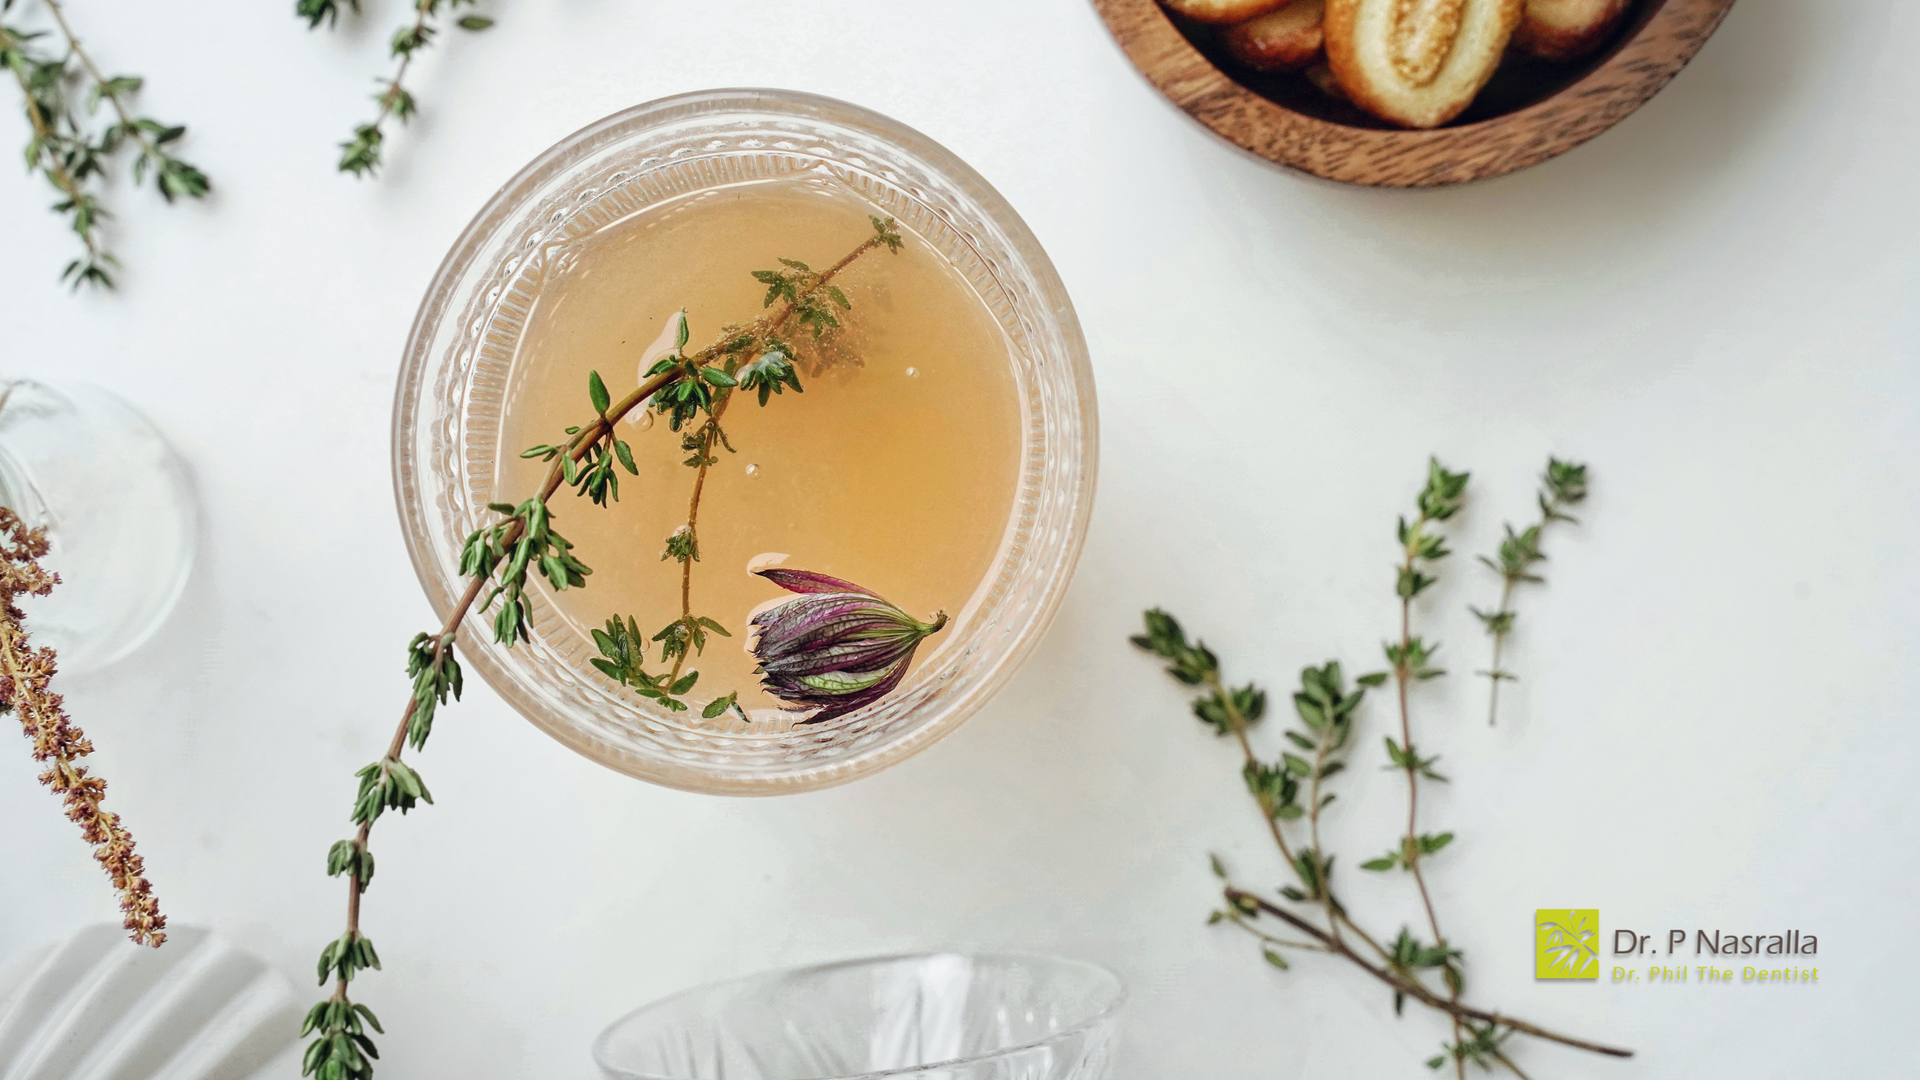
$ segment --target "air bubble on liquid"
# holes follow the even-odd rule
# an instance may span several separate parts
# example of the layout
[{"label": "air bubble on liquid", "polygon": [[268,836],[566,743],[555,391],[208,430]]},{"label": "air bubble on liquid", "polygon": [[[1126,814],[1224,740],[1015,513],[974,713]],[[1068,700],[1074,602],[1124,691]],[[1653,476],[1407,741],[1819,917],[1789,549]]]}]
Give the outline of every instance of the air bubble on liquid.
[{"label": "air bubble on liquid", "polygon": [[753,574],[763,569],[782,564],[790,557],[788,553],[774,552],[765,552],[751,558],[746,565],[746,569],[749,574]]},{"label": "air bubble on liquid", "polygon": [[654,423],[654,415],[651,409],[643,406],[636,417],[631,420],[632,424],[642,431],[650,430]]},{"label": "air bubble on liquid", "polygon": [[905,371],[906,376],[910,378],[914,378],[918,377],[919,373],[918,369],[915,367],[908,367]]},{"label": "air bubble on liquid", "polygon": [[748,464],[745,468],[746,475],[750,477],[757,477],[761,471],[759,464]]}]

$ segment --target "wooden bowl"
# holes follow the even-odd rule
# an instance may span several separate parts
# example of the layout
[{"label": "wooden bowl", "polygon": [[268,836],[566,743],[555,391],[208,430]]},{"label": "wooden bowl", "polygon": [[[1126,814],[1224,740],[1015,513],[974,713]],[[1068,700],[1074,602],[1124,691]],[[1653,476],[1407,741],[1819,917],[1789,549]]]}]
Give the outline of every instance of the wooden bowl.
[{"label": "wooden bowl", "polygon": [[1440,186],[1499,176],[1552,158],[1600,134],[1651,98],[1693,57],[1733,5],[1734,0],[1640,0],[1626,17],[1613,45],[1583,59],[1560,65],[1512,55],[1466,113],[1450,125],[1432,130],[1398,129],[1318,92],[1299,74],[1266,75],[1241,68],[1223,55],[1211,28],[1177,25],[1155,0],[1094,0],[1095,7],[1133,64],[1170,100],[1218,135],[1263,158],[1333,180],[1364,185],[1403,187]]}]

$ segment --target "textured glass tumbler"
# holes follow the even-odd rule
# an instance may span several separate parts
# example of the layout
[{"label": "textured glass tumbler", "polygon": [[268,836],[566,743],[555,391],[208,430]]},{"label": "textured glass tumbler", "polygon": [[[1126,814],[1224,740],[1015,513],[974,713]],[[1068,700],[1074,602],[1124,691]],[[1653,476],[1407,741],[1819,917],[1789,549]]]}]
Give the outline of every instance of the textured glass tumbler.
[{"label": "textured glass tumbler", "polygon": [[508,182],[468,227],[445,260],[423,301],[406,349],[395,405],[393,458],[397,501],[415,569],[436,612],[444,619],[469,585],[459,572],[462,544],[473,531],[497,520],[489,502],[520,503],[528,491],[495,491],[495,461],[523,448],[501,445],[504,396],[528,321],[553,267],[566,265],[595,232],[662,203],[723,186],[803,178],[849,189],[928,243],[974,290],[1007,336],[1011,372],[1021,408],[1019,473],[1005,539],[963,629],[938,645],[885,700],[820,725],[667,713],[589,668],[594,646],[562,621],[536,590],[530,640],[509,648],[493,641],[488,616],[471,613],[458,640],[463,661],[531,721],[567,746],[619,771],[671,787],[728,794],[775,794],[837,784],[900,760],[950,732],[980,707],[1030,654],[1060,604],[1087,530],[1096,470],[1095,398],[1086,346],[1063,285],[1032,233],[987,182],[938,144],[886,117],[831,99],[784,91],[718,90],[663,99],[609,117],[561,141]]},{"label": "textured glass tumbler", "polygon": [[637,1010],[611,1025],[594,1044],[594,1058],[606,1075],[621,1080],[860,1080],[1106,1080],[1125,992],[1117,976],[1096,965],[1058,958],[990,955],[926,954],[853,961],[770,973],[690,990]]},{"label": "textured glass tumbler", "polygon": [[196,549],[198,505],[189,471],[156,429],[134,408],[106,390],[82,384],[56,386],[27,380],[0,381],[0,504],[12,509],[29,527],[44,530],[51,548],[43,564],[62,578],[48,597],[22,597],[21,604],[34,645],[55,648],[61,672],[72,674],[106,667],[147,641],[160,627],[184,591]]}]

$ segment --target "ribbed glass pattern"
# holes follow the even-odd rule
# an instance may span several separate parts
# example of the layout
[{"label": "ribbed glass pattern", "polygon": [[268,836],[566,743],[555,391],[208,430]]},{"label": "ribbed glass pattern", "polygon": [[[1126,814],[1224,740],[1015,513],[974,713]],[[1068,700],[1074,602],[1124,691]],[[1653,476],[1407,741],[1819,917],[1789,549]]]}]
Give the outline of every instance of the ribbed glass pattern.
[{"label": "ribbed glass pattern", "polygon": [[769,973],[684,992],[638,1010],[608,1027],[594,1045],[595,1060],[608,1077],[624,1080],[1107,1080],[1124,991],[1116,975],[1092,964],[1055,958],[941,953],[880,958]]}]

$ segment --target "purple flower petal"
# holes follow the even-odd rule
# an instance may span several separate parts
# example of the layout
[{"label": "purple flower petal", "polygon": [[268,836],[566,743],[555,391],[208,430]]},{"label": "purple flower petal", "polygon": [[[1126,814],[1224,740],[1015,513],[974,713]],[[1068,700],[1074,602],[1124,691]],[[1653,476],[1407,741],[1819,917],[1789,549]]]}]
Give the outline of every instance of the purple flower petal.
[{"label": "purple flower petal", "polygon": [[786,657],[762,662],[758,672],[784,678],[801,676],[833,671],[873,671],[910,656],[919,643],[917,638],[908,636],[897,639],[875,639],[839,644]]},{"label": "purple flower petal", "polygon": [[777,567],[770,567],[753,572],[792,592],[805,594],[814,593],[852,593],[882,599],[875,594],[853,583],[814,572]]},{"label": "purple flower petal", "polygon": [[822,594],[795,599],[756,617],[751,624],[759,633],[758,655],[766,658],[821,644],[828,644],[850,634],[911,630],[916,624],[910,621],[903,625],[892,611],[876,606],[876,601],[863,595]]},{"label": "purple flower petal", "polygon": [[755,640],[755,656],[765,661],[852,642],[917,635],[918,631],[914,625],[901,626],[890,619],[878,619],[869,611],[838,611],[816,619],[797,619],[779,626],[758,626],[758,636]]},{"label": "purple flower petal", "polygon": [[817,724],[857,710],[880,700],[896,688],[905,675],[908,665],[903,661],[882,681],[863,691],[837,700],[801,722],[805,724]]}]

